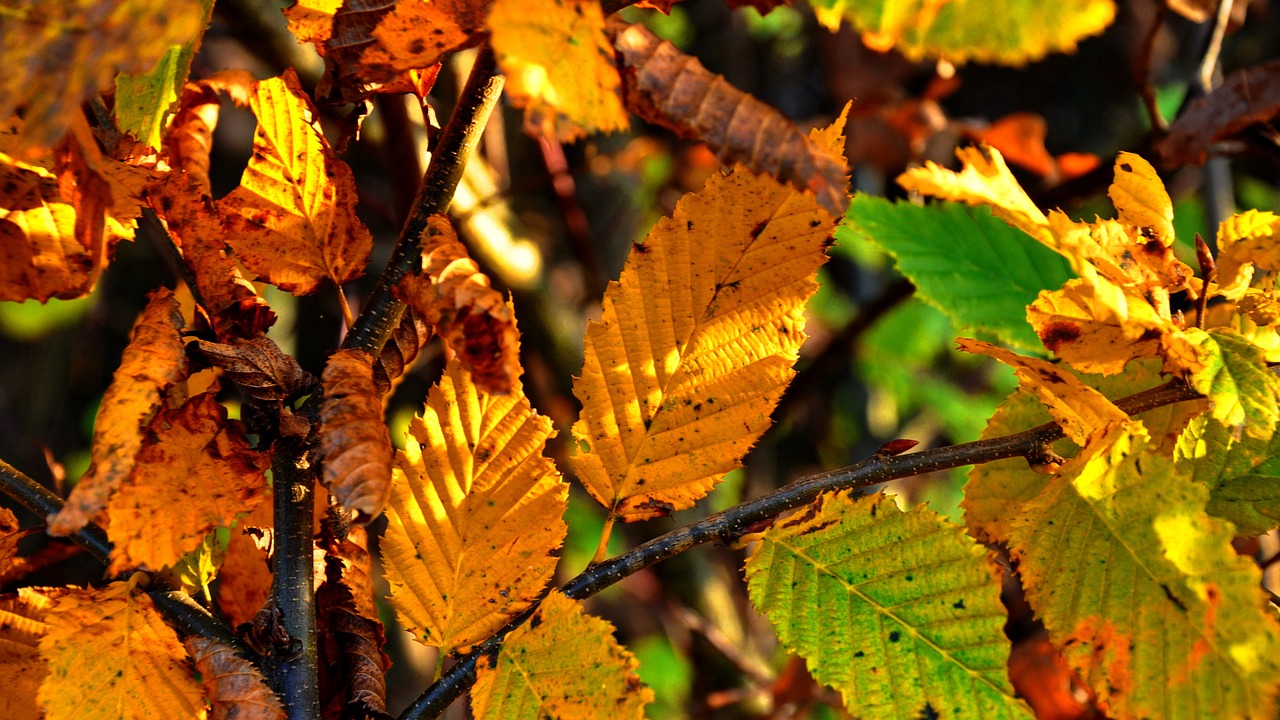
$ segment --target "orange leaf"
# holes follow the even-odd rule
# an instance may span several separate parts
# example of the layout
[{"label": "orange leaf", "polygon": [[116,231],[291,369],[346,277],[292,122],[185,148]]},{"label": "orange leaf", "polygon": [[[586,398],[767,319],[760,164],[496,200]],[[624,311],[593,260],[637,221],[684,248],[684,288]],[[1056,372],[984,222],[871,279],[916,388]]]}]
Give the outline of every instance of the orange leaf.
[{"label": "orange leaf", "polygon": [[324,398],[320,413],[320,457],[323,464],[323,481],[344,508],[362,513],[366,522],[380,515],[386,503],[391,481],[391,445],[388,437],[379,393],[374,384],[371,356],[357,350],[340,350],[330,357],[322,376]]},{"label": "orange leaf", "polygon": [[292,6],[284,9],[284,14],[288,22],[288,29],[296,38],[299,43],[312,43],[323,55],[325,47],[333,34],[334,14],[340,10],[344,4],[344,0],[296,0]]},{"label": "orange leaf", "polygon": [[50,297],[71,298],[83,295],[91,289],[97,270],[99,248],[85,244],[77,234],[77,213],[71,204],[63,199],[57,176],[44,167],[25,163],[0,152],[0,187],[5,188],[0,200],[0,301],[21,301],[31,298],[46,302]]},{"label": "orange leaf", "polygon": [[39,703],[48,711],[47,720],[102,718],[165,720],[206,717],[203,692],[192,676],[186,652],[172,629],[165,624],[150,597],[138,587],[146,576],[138,573],[128,582],[116,582],[99,589],[69,589],[47,612],[48,631],[40,641],[40,652],[48,662],[50,674],[39,690]]},{"label": "orange leaf", "polygon": [[18,543],[22,539],[32,531],[22,531],[15,515],[8,508],[0,508],[0,578],[12,576],[17,564],[22,563],[18,556]]},{"label": "orange leaf", "polygon": [[219,608],[233,627],[249,622],[268,599],[273,576],[266,551],[259,548],[250,532],[252,528],[273,528],[273,510],[269,491],[266,499],[249,513],[239,517],[236,527],[231,529],[231,536],[219,573],[217,601]]},{"label": "orange leaf", "polygon": [[367,549],[367,536],[364,527],[352,526],[345,540],[337,541],[329,536],[323,544],[327,550],[322,583],[316,594],[317,627],[321,629],[320,642],[321,696],[325,717],[385,717],[387,712],[385,674],[391,664],[390,659],[382,650],[386,637],[375,606],[371,559]]},{"label": "orange leaf", "polygon": [[262,502],[266,488],[265,470],[268,464],[264,455],[250,448],[239,421],[228,421],[226,411],[210,391],[193,397],[177,409],[161,409],[152,420],[131,477],[109,501],[108,512],[111,522],[108,533],[114,545],[109,572],[114,573],[145,566],[154,569],[171,566],[201,543],[205,535],[216,527],[230,525],[239,513],[247,512]]},{"label": "orange leaf", "polygon": [[199,81],[186,83],[165,137],[164,144],[170,166],[191,176],[194,186],[200,195],[212,196],[209,169],[213,135],[220,113],[219,93],[227,93],[239,107],[247,106],[255,79],[247,70],[223,70]]},{"label": "orange leaf", "polygon": [[361,53],[360,60],[365,66],[381,71],[384,82],[394,74],[404,71],[429,67],[440,62],[444,54],[468,45],[484,28],[484,23],[493,0],[434,0],[430,2],[397,2],[380,20],[372,33],[372,41]]},{"label": "orange leaf", "polygon": [[136,322],[119,366],[101,402],[95,422],[90,467],[74,488],[64,508],[49,520],[49,535],[64,536],[78,531],[105,507],[110,496],[131,473],[143,441],[142,428],[155,410],[160,407],[163,392],[186,376],[187,366],[180,335],[183,322],[179,307],[171,291],[163,288],[152,293],[147,306]]},{"label": "orange leaf", "polygon": [[237,656],[231,647],[213,639],[191,636],[185,640],[184,645],[194,662],[212,706],[211,720],[282,720],[286,717],[283,706],[267,685],[262,673],[249,662]]},{"label": "orange leaf", "polygon": [[1044,142],[1047,135],[1047,124],[1042,116],[1034,113],[1012,113],[996,120],[986,129],[973,134],[977,139],[997,149],[1006,159],[1031,171],[1042,177],[1050,176],[1056,168],[1055,161],[1045,147]]},{"label": "orange leaf", "polygon": [[422,272],[406,274],[396,289],[396,294],[421,314],[445,340],[472,374],[474,382],[488,393],[506,393],[520,374],[518,347],[519,336],[512,311],[499,292],[490,287],[490,282],[457,239],[454,230],[447,217],[439,215],[428,218],[428,226],[422,237]]},{"label": "orange leaf", "polygon": [[237,189],[218,203],[227,220],[227,240],[247,267],[273,284],[301,296],[315,291],[325,278],[341,285],[362,275],[372,246],[370,232],[355,215],[356,191],[351,169],[334,155],[320,129],[313,108],[291,68],[280,77],[259,82],[249,103],[258,119],[253,155]]},{"label": "orange leaf", "polygon": [[57,589],[20,588],[17,593],[0,597],[0,677],[6,678],[4,692],[0,693],[0,716],[10,720],[39,720],[45,717],[44,711],[37,702],[37,692],[48,673],[46,663],[38,650],[40,638],[49,630],[44,618],[55,597],[65,591]]}]

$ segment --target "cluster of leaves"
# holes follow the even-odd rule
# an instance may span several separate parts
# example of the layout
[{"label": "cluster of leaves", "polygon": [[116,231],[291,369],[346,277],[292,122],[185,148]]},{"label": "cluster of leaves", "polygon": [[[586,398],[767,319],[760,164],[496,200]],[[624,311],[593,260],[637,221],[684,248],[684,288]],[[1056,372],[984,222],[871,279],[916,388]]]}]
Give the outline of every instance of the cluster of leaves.
[{"label": "cluster of leaves", "polygon": [[[92,588],[25,587],[0,599],[0,664],[15,681],[0,703],[7,716],[252,717],[386,715],[383,642],[365,525],[386,514],[380,554],[396,618],[419,641],[475,671],[470,710],[478,717],[640,717],[653,694],[635,676],[636,660],[580,602],[590,591],[660,558],[646,546],[604,563],[612,524],[666,517],[705,498],[767,430],[804,340],[804,312],[833,236],[883,246],[924,297],[985,338],[959,344],[1013,367],[1020,385],[957,465],[975,463],[960,525],[922,507],[903,512],[888,495],[855,495],[855,470],[812,503],[818,480],[801,481],[756,516],[732,514],[729,530],[688,530],[667,548],[720,539],[752,547],[744,568],[751,600],[819,682],[838,691],[847,710],[871,717],[1029,717],[1030,709],[1010,685],[999,567],[984,543],[1006,545],[1052,643],[1110,716],[1272,717],[1280,687],[1280,629],[1253,564],[1233,553],[1231,539],[1280,526],[1280,495],[1275,491],[1280,347],[1280,216],[1251,210],[1221,224],[1216,258],[1201,242],[1199,275],[1176,256],[1172,204],[1154,168],[1137,154],[1120,154],[1110,192],[1118,218],[1083,222],[1037,208],[994,148],[963,149],[958,172],[929,163],[898,178],[904,188],[945,202],[927,205],[848,196],[842,119],[810,135],[638,25],[625,25],[586,0],[398,3],[300,1],[286,12],[293,33],[325,56],[319,98],[364,104],[373,93],[429,92],[443,55],[484,42],[532,130],[565,140],[626,127],[630,112],[709,145],[732,169],[689,194],[636,245],[585,336],[572,471],[608,515],[595,567],[558,591],[549,587],[564,538],[568,483],[544,451],[554,431],[524,395],[514,306],[492,287],[442,212],[452,188],[426,186],[383,282],[316,380],[265,334],[277,318],[249,277],[301,296],[353,281],[368,269],[373,236],[358,217],[354,176],[321,131],[316,107],[293,71],[259,81],[240,71],[185,79],[212,5],[121,2],[17,7],[0,32],[8,47],[22,34],[27,65],[51,76],[41,93],[6,87],[0,131],[1,300],[84,296],[140,221],[162,228],[182,261],[183,291],[153,291],[97,414],[90,467],[48,522],[47,533],[90,543],[104,528],[110,547],[96,546],[112,581]],[[1041,4],[1021,15],[1012,0],[1000,11],[1019,25],[988,24],[965,3],[814,3],[832,23],[846,15],[876,44],[934,57],[1020,62],[1066,48],[1112,20],[1109,0]],[[382,399],[435,334],[451,357],[397,453],[387,433]],[[258,119],[251,158],[235,191],[214,199],[209,150],[224,95]],[[198,596],[237,630],[197,607],[179,635],[163,596]],[[1176,404],[1137,408],[1112,400],[1156,387],[1162,374]],[[1049,439],[1009,453],[991,443],[1050,420]],[[5,515],[0,572],[16,568],[17,519]],[[464,140],[432,157],[455,182],[468,151]],[[475,138],[485,112],[457,112],[458,138]],[[20,473],[1,464],[6,490],[29,504]],[[241,396],[239,419],[219,399],[225,382]]]}]

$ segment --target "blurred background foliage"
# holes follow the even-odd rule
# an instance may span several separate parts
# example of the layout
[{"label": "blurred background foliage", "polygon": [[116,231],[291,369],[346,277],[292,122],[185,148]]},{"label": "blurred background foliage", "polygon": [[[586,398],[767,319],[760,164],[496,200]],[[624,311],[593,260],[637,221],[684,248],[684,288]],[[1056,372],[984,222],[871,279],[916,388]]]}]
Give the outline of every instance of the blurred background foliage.
[{"label": "blurred background foliage", "polygon": [[[1194,24],[1148,0],[1120,2],[1115,24],[1070,55],[1056,54],[1022,68],[918,62],[868,49],[847,26],[833,33],[820,26],[808,6],[730,10],[722,0],[686,0],[666,14],[632,8],[624,11],[738,86],[794,118],[801,126],[826,125],[852,100],[848,148],[855,192],[900,197],[894,177],[923,160],[951,163],[954,148],[1002,128],[1044,128],[1044,139],[1019,140],[1033,153],[1059,159],[1048,171],[1014,167],[1036,201],[1080,217],[1113,214],[1105,193],[1115,152],[1146,149],[1152,127],[1135,82],[1135,70],[1145,66],[1165,118],[1197,92],[1195,78],[1211,24]],[[577,410],[570,379],[581,369],[582,332],[634,240],[719,167],[709,151],[636,120],[629,131],[565,146],[522,133],[520,112],[508,108],[495,116],[453,209],[456,224],[495,285],[512,291],[521,328],[527,391],[537,409],[553,419],[560,434],[548,450],[567,473],[565,440]],[[915,298],[882,252],[841,232],[812,304],[798,378],[775,413],[775,428],[699,508],[614,531],[613,552],[810,473],[854,463],[894,438],[912,438],[926,448],[972,440],[1014,383],[1006,368],[954,350],[955,330],[943,312]],[[589,602],[590,610],[612,621],[659,698],[649,717],[838,717],[837,703],[777,648],[770,629],[749,609],[739,571],[740,553],[723,547],[704,547],[630,578]],[[137,241],[123,245],[92,296],[80,300],[0,305],[0,457],[64,492],[85,469],[95,411],[150,288],[181,283],[161,240],[142,231]],[[444,68],[425,113],[413,99],[381,96],[345,154],[359,186],[361,215],[375,235],[371,274],[345,288],[357,307],[390,252],[424,166],[425,117],[445,120],[467,70],[464,52]],[[220,0],[192,75],[241,66],[262,79],[292,65],[313,86],[322,69],[321,60],[287,34],[280,4]],[[1247,208],[1278,210],[1276,157],[1244,155],[1181,170],[1165,178],[1174,200],[1178,240],[1211,234],[1220,217]],[[342,335],[342,314],[333,288],[301,300],[268,287],[263,290],[280,319],[270,335],[315,375]],[[1043,717],[1088,717],[1093,712],[1043,650],[1028,612],[1019,617],[1016,588],[1007,600],[1015,611],[1010,627],[1024,692],[1055,693]],[[1220,65],[1226,73],[1280,56],[1280,9],[1264,0],[1249,3],[1245,21],[1227,36]],[[249,157],[253,118],[226,103],[215,139],[212,180],[218,197],[234,188]],[[442,349],[432,344],[390,398],[387,411],[395,444],[442,369]],[[434,661],[390,628],[390,708],[400,708],[424,688]],[[561,579],[585,568],[599,536],[603,514],[584,493],[573,491]],[[963,471],[901,480],[893,489],[905,504],[924,503],[957,518]],[[93,582],[101,568],[65,549],[34,546],[26,551],[51,557],[35,583]],[[338,107],[323,118],[333,137],[351,108]],[[1141,50],[1159,19],[1148,63]]]}]

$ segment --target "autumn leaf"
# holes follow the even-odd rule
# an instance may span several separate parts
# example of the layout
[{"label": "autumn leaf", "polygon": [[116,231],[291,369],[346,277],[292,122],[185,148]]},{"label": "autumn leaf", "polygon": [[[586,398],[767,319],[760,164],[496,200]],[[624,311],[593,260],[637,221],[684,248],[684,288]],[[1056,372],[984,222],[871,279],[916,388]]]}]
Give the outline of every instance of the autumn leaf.
[{"label": "autumn leaf", "polygon": [[224,70],[183,86],[177,107],[165,136],[164,145],[171,167],[190,176],[196,195],[213,197],[209,173],[213,134],[220,116],[220,96],[225,93],[238,107],[247,107],[256,81],[251,73],[245,70]]},{"label": "autumn leaf", "polygon": [[1280,525],[1280,434],[1274,434],[1268,439],[1260,440],[1243,433],[1237,434],[1207,413],[1194,419],[1179,438],[1175,458],[1178,469],[1197,483],[1207,486],[1211,492],[1205,509],[1209,515],[1227,520],[1235,525],[1240,535],[1251,536],[1263,534]]},{"label": "autumn leaf", "polygon": [[327,362],[322,378],[324,397],[320,412],[320,456],[323,467],[322,481],[342,507],[361,513],[363,521],[370,521],[381,514],[390,491],[392,450],[383,415],[382,404],[373,379],[372,358],[360,350],[338,350]]},{"label": "autumn leaf", "polygon": [[[289,7],[285,8],[283,12],[288,22],[288,29],[295,37],[299,43],[310,43],[315,45],[318,51],[322,51],[333,35],[334,15],[344,6],[344,0],[297,0]],[[383,6],[388,7],[397,3],[382,3]]]},{"label": "autumn leaf", "polygon": [[1154,146],[1163,166],[1170,169],[1203,164],[1216,144],[1240,135],[1252,127],[1272,122],[1280,112],[1280,60],[1271,60],[1232,72],[1211,92],[1191,99],[1170,125],[1168,134],[1156,140]]},{"label": "autumn leaf", "polygon": [[217,203],[228,224],[227,240],[245,266],[270,282],[299,296],[314,292],[325,278],[340,286],[362,275],[372,246],[371,233],[355,215],[356,193],[351,169],[334,155],[319,127],[314,111],[291,68],[280,77],[259,82],[249,104],[258,119],[253,155],[237,189]]},{"label": "autumn leaf", "polygon": [[[384,79],[390,74],[419,68],[425,68],[440,62],[446,53],[468,46],[483,30],[493,0],[432,0],[428,2],[396,2],[379,20],[372,32],[372,40],[361,51],[360,62],[377,72],[381,72]],[[357,36],[348,36],[346,42],[351,43]]]},{"label": "autumn leaf", "polygon": [[30,298],[44,301],[52,297],[76,297],[87,292],[92,283],[96,257],[95,250],[82,244],[75,234],[76,213],[73,207],[62,199],[56,176],[45,168],[23,162],[0,152],[0,185],[6,189],[0,197],[0,301],[20,301]]},{"label": "autumn leaf", "polygon": [[1200,348],[1204,367],[1190,376],[1191,386],[1210,399],[1212,417],[1231,431],[1266,440],[1275,434],[1277,420],[1280,410],[1277,399],[1280,394],[1280,381],[1266,364],[1261,350],[1255,345],[1231,330],[1216,328],[1206,332],[1194,327],[1189,332]]},{"label": "autumn leaf", "polygon": [[442,215],[428,217],[428,225],[421,238],[422,264],[420,273],[407,273],[394,292],[418,312],[445,340],[471,373],[474,382],[486,392],[506,393],[520,373],[518,345],[519,337],[513,312],[501,293],[490,287],[490,282],[459,241],[449,219]]},{"label": "autumn leaf", "polygon": [[584,368],[573,389],[584,408],[572,431],[580,451],[572,460],[584,487],[615,516],[630,521],[663,516],[692,505],[733,468],[769,425],[769,413],[794,373],[792,367],[803,339],[803,306],[816,287],[814,278],[835,222],[810,197],[769,178],[738,169],[728,176],[713,176],[702,191],[684,196],[671,217],[662,219],[632,251],[619,281],[609,284],[600,321],[587,328]]},{"label": "autumn leaf", "polygon": [[226,542],[219,542],[216,531],[205,535],[195,549],[185,554],[173,565],[160,573],[163,578],[190,596],[203,598],[207,601],[211,599],[210,592],[210,585],[219,572],[219,568],[224,558]]},{"label": "autumn leaf", "polygon": [[268,688],[261,672],[247,661],[237,656],[231,647],[213,639],[191,636],[183,644],[193,660],[212,706],[211,720],[285,720],[285,711],[276,695]]},{"label": "autumn leaf", "polygon": [[226,410],[210,392],[194,396],[177,409],[160,409],[152,419],[131,476],[112,497],[107,507],[111,522],[108,534],[114,545],[109,573],[141,567],[156,569],[172,565],[199,545],[205,534],[219,526],[230,525],[239,512],[247,512],[262,501],[266,487],[265,471],[268,463],[263,455],[250,447],[239,422],[228,421]]},{"label": "autumn leaf", "polygon": [[904,514],[882,493],[856,498],[847,493],[825,495],[817,506],[778,522],[762,534],[745,568],[753,605],[770,619],[784,645],[805,659],[815,679],[840,691],[847,709],[864,717],[914,719],[945,709],[955,717],[1030,718],[1026,705],[1016,698],[1006,675],[1010,647],[1001,630],[1005,620],[997,574],[984,549],[965,536],[962,530],[922,507]]},{"label": "autumn leaf", "polygon": [[848,205],[848,170],[841,156],[843,134],[837,129],[825,144],[807,137],[783,113],[734,87],[722,76],[710,73],[693,57],[680,52],[672,43],[660,40],[641,24],[611,26],[616,50],[624,65],[623,80],[629,107],[647,121],[664,126],[684,137],[707,143],[724,164],[740,163],[755,172],[770,174],[800,190],[811,190],[822,207],[834,217],[842,217]]},{"label": "autumn leaf", "polygon": [[21,530],[19,522],[13,512],[7,508],[0,508],[0,580],[15,578],[15,571],[20,571],[23,563],[18,556],[18,544],[23,538],[32,533],[32,529],[25,531]]},{"label": "autumn leaf", "polygon": [[109,717],[124,720],[195,718],[206,717],[204,696],[189,668],[187,655],[173,630],[165,624],[152,600],[139,586],[146,575],[136,574],[129,582],[116,582],[99,589],[68,589],[45,614],[49,629],[40,642],[40,652],[49,664],[49,675],[39,690],[39,704],[47,710],[47,720],[67,720],[91,717]]},{"label": "autumn leaf", "polygon": [[222,369],[249,402],[270,406],[290,398],[296,398],[308,391],[314,383],[314,378],[300,368],[296,360],[286,354],[270,339],[263,335],[248,339],[234,339],[228,344],[215,343],[197,339],[192,343],[211,365]]},{"label": "autumn leaf", "polygon": [[534,613],[533,617],[506,637],[496,660],[486,658],[477,664],[477,678],[471,696],[471,708],[477,719],[530,720],[547,717],[578,720],[607,717],[619,720],[643,718],[643,706],[653,701],[653,690],[641,685],[634,672],[638,662],[613,639],[613,627],[603,620],[585,615],[580,604],[553,590]]},{"label": "autumn leaf", "polygon": [[479,389],[456,358],[430,394],[422,417],[413,420],[405,449],[398,454],[388,515],[388,528],[382,544],[384,566],[398,617],[420,642],[441,648],[442,653],[462,651],[488,636],[530,605],[552,577],[566,529],[563,519],[569,488],[543,451],[553,433],[550,420],[533,412],[518,381],[507,395],[494,395]]},{"label": "autumn leaf", "polygon": [[373,365],[374,383],[381,395],[385,395],[391,390],[393,383],[407,372],[420,351],[431,338],[433,333],[431,328],[418,311],[411,307],[405,309],[400,324],[394,329]]},{"label": "autumn leaf", "polygon": [[187,0],[171,3],[157,3],[146,0],[75,0],[51,3],[20,0],[7,4],[4,23],[0,23],[0,46],[5,66],[12,69],[0,79],[0,119],[6,118],[20,108],[25,108],[21,142],[24,147],[50,147],[62,136],[83,102],[99,92],[109,88],[117,73],[149,71],[171,45],[182,45],[199,36],[202,29],[203,11],[199,2]]},{"label": "autumn leaf", "polygon": [[1244,288],[1262,278],[1253,278],[1260,270],[1268,273],[1280,270],[1280,217],[1268,211],[1249,210],[1224,220],[1217,234],[1219,252],[1216,261],[1220,292],[1233,300],[1239,300],[1244,294]]},{"label": "autumn leaf", "polygon": [[364,526],[352,526],[346,539],[340,540],[330,537],[321,543],[326,549],[323,583],[316,592],[317,622],[320,633],[321,698],[326,707],[325,717],[387,717],[385,675],[391,664],[390,658],[384,653],[385,635],[374,600],[371,557],[367,550],[367,535]]},{"label": "autumn leaf", "polygon": [[248,513],[240,516],[235,526],[230,529],[231,534],[219,573],[217,600],[218,607],[234,628],[249,622],[268,599],[273,577],[267,553],[258,546],[250,532],[254,529],[273,528],[273,510],[269,491],[265,500]]},{"label": "autumn leaf", "polygon": [[23,587],[14,594],[0,595],[0,673],[6,680],[5,691],[0,694],[0,716],[13,720],[39,720],[45,717],[44,711],[37,702],[37,693],[48,674],[46,662],[39,652],[40,639],[50,628],[44,620],[54,598],[66,591],[59,589],[40,589]]},{"label": "autumn leaf", "polygon": [[1040,3],[1033,0],[1003,0],[980,2],[976,0],[954,0],[942,3],[925,0],[881,0],[869,2],[850,0],[810,0],[820,21],[832,30],[837,28],[842,17],[847,19],[861,32],[868,47],[882,52],[894,48],[914,60],[930,57],[944,59],[957,64],[970,61],[989,62],[1020,66],[1054,52],[1071,52],[1083,37],[1099,33],[1111,24],[1116,12],[1112,0],[1070,0],[1066,2]]},{"label": "autumn leaf", "polygon": [[107,505],[108,499],[133,471],[136,457],[143,444],[143,428],[152,415],[161,405],[163,394],[169,387],[186,376],[187,366],[180,333],[184,321],[172,291],[162,288],[151,294],[148,304],[135,323],[121,361],[99,407],[91,450],[91,465],[76,485],[62,510],[49,519],[49,535],[67,536],[82,528]]},{"label": "autumn leaf", "polygon": [[506,93],[518,107],[526,107],[526,124],[566,143],[591,133],[623,130],[629,126],[629,118],[623,106],[620,93],[621,81],[614,63],[614,49],[605,34],[605,19],[599,4],[588,0],[558,0],[531,2],[527,0],[494,0],[487,21],[498,62],[507,78]]}]

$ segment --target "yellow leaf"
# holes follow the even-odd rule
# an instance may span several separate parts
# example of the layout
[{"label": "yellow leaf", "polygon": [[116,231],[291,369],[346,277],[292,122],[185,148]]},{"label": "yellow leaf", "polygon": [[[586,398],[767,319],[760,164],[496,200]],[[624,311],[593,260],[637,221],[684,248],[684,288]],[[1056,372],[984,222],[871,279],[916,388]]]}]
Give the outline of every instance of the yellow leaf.
[{"label": "yellow leaf", "polygon": [[962,338],[957,341],[961,350],[988,355],[1013,368],[1021,386],[1035,393],[1064,431],[1073,441],[1080,445],[1093,433],[1109,425],[1127,420],[1128,416],[1105,396],[1088,386],[1068,370],[1036,358],[1024,357],[984,342]]},{"label": "yellow leaf", "polygon": [[1142,229],[1144,235],[1160,241],[1165,247],[1173,244],[1174,236],[1172,203],[1155,169],[1143,158],[1135,154],[1121,151],[1117,156],[1115,164],[1115,178],[1107,193],[1119,214],[1118,221]]},{"label": "yellow leaf", "polygon": [[553,432],[550,420],[533,412],[517,381],[508,395],[491,395],[477,388],[456,358],[429,397],[422,417],[413,420],[405,450],[398,454],[388,511],[388,530],[381,546],[393,604],[402,623],[422,642],[448,652],[461,651],[482,640],[529,606],[551,578],[566,528],[561,517],[567,506],[567,485],[542,451]]},{"label": "yellow leaf", "polygon": [[162,288],[153,293],[146,307],[135,323],[121,361],[101,402],[95,422],[90,467],[74,488],[64,508],[49,520],[49,534],[62,537],[78,531],[105,507],[110,496],[132,472],[136,457],[143,443],[143,428],[150,417],[161,404],[163,392],[186,376],[187,363],[180,332],[184,323],[179,307],[171,291]]},{"label": "yellow leaf", "polygon": [[59,589],[39,589],[23,587],[16,594],[0,597],[0,677],[5,678],[4,692],[0,692],[0,716],[10,720],[38,720],[46,716],[37,701],[37,692],[48,674],[45,660],[38,651],[40,639],[49,629],[44,619],[55,598],[66,591]]},{"label": "yellow leaf", "polygon": [[335,156],[321,132],[310,102],[291,68],[280,77],[259,82],[249,104],[258,119],[253,155],[237,189],[218,203],[230,227],[226,236],[245,266],[273,284],[301,296],[315,291],[325,278],[341,285],[362,275],[372,246],[371,233],[355,215],[356,191],[350,168]]},{"label": "yellow leaf", "polygon": [[250,448],[240,423],[227,420],[226,410],[209,392],[194,397],[175,410],[161,409],[153,419],[130,478],[110,500],[107,511],[111,521],[108,533],[113,543],[110,574],[144,566],[153,569],[170,566],[199,545],[206,534],[218,526],[229,526],[239,513],[248,512],[263,500],[266,488],[265,470],[268,464],[263,454]]},{"label": "yellow leaf", "polygon": [[1230,299],[1238,299],[1253,278],[1254,268],[1273,272],[1280,269],[1280,217],[1270,212],[1254,210],[1249,210],[1222,221],[1217,234],[1219,253],[1217,259],[1218,283],[1225,288],[1235,285],[1243,285]]},{"label": "yellow leaf", "polygon": [[288,29],[296,38],[299,43],[313,43],[320,51],[332,36],[334,14],[343,6],[343,0],[296,0],[295,4],[283,10],[288,23]]},{"label": "yellow leaf", "polygon": [[643,718],[643,706],[653,701],[653,690],[641,685],[634,671],[639,663],[613,639],[613,627],[606,621],[586,615],[580,605],[554,590],[541,604],[531,619],[507,636],[496,660],[482,659],[477,666],[477,679],[471,695],[471,709],[478,720],[535,720],[548,717],[564,720],[593,720],[598,717],[622,720]]},{"label": "yellow leaf", "polygon": [[814,279],[835,222],[808,196],[766,177],[738,169],[728,176],[715,175],[701,191],[683,197],[671,218],[663,218],[633,250],[618,282],[610,284],[604,299],[602,318],[587,328],[584,368],[573,389],[584,408],[572,431],[580,451],[572,460],[586,489],[616,517],[629,521],[658,517],[691,506],[728,473],[769,426],[771,411],[793,374],[792,366],[804,337],[804,303],[817,288]]},{"label": "yellow leaf", "polygon": [[320,457],[323,464],[322,480],[343,507],[363,514],[362,520],[367,522],[381,514],[390,489],[392,449],[383,415],[381,394],[375,389],[371,356],[359,350],[339,350],[328,359],[322,378],[324,397],[320,413]]},{"label": "yellow leaf", "polygon": [[604,17],[599,4],[588,0],[495,0],[488,18],[492,44],[502,70],[507,76],[507,93],[518,106],[526,107],[526,122],[563,141],[571,141],[590,133],[623,130],[629,126],[629,118],[623,106],[620,93],[621,80],[614,63],[614,50],[604,33]]},{"label": "yellow leaf", "polygon": [[40,651],[47,661],[51,672],[39,691],[39,703],[48,710],[47,720],[82,720],[86,718],[117,718],[121,720],[168,720],[206,717],[204,696],[191,672],[185,651],[173,630],[165,624],[150,597],[137,586],[144,576],[140,573],[128,582],[116,582],[99,589],[70,589],[45,615],[50,628],[41,640]]},{"label": "yellow leaf", "polygon": [[73,207],[61,198],[56,175],[45,168],[25,163],[0,153],[0,182],[6,190],[0,198],[0,301],[20,301],[30,298],[44,301],[52,297],[68,298],[81,296],[88,291],[95,276],[96,253],[76,236],[76,213]]},{"label": "yellow leaf", "polygon": [[193,636],[186,639],[184,645],[191,656],[212,705],[212,720],[283,720],[285,716],[284,708],[277,697],[267,686],[262,673],[247,661],[237,656],[232,648],[216,640]]}]

